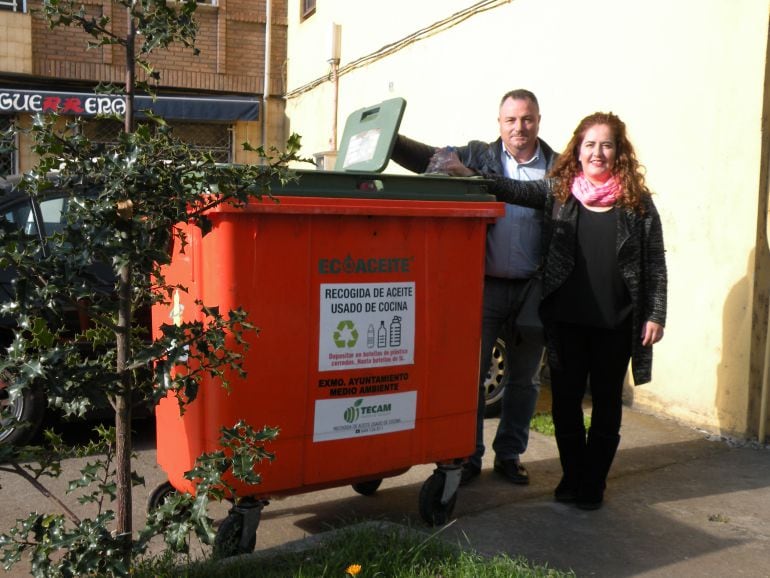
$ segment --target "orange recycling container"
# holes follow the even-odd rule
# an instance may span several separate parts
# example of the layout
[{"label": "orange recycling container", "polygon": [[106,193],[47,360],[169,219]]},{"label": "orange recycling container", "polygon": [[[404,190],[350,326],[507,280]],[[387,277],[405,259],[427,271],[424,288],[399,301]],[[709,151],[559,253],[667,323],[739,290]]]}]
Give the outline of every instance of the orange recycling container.
[{"label": "orange recycling container", "polygon": [[157,459],[174,489],[195,492],[185,475],[200,454],[218,449],[220,428],[244,420],[257,429],[265,425],[281,428],[278,438],[268,446],[277,458],[259,465],[262,481],[258,486],[236,486],[236,491],[255,497],[297,493],[396,475],[415,465],[465,458],[474,452],[478,391],[479,352],[486,227],[505,211],[486,191],[483,180],[302,171],[298,182],[272,188],[277,200],[253,201],[243,208],[219,207],[209,213],[213,228],[207,236],[184,224],[189,242],[182,253],[177,243],[166,281],[186,287],[175,304],[154,307],[153,324],[156,333],[161,324],[193,319],[196,299],[223,312],[242,307],[260,333],[246,335],[250,344],[244,364],[246,379],[234,378],[229,393],[214,379],[202,384],[196,399],[181,417],[176,399],[165,397],[157,408]]}]

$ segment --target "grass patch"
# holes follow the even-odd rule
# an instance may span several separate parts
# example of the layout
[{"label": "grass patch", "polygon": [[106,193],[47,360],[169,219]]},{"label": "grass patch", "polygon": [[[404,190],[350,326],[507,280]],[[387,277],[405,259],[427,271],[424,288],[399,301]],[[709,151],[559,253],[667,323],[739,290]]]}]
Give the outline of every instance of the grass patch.
[{"label": "grass patch", "polygon": [[146,566],[134,576],[189,578],[242,578],[258,576],[262,578],[346,578],[352,576],[356,578],[450,578],[550,578],[575,577],[574,573],[566,573],[541,566],[533,565],[523,558],[513,559],[502,554],[490,559],[475,553],[465,551],[438,538],[436,534],[431,535],[394,525],[363,524],[342,529],[330,534],[319,546],[303,551],[284,551],[268,555],[247,556],[225,560],[197,563],[183,568],[170,566],[167,560],[157,560],[152,568]]},{"label": "grass patch", "polygon": [[[537,412],[532,418],[530,425],[530,429],[544,435],[553,436],[555,435],[555,431],[552,416],[550,412]],[[584,423],[586,431],[590,428],[591,419],[589,415],[584,415]]]}]

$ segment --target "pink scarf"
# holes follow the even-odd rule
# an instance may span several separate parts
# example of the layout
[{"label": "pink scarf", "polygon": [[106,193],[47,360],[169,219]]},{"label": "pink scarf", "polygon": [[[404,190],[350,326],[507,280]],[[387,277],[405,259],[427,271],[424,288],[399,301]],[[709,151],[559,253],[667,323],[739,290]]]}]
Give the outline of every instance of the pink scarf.
[{"label": "pink scarf", "polygon": [[612,175],[603,185],[595,185],[586,179],[583,173],[579,173],[574,179],[572,183],[571,190],[572,194],[583,204],[589,206],[599,206],[603,207],[612,206],[620,197],[622,193],[622,189],[620,185]]}]

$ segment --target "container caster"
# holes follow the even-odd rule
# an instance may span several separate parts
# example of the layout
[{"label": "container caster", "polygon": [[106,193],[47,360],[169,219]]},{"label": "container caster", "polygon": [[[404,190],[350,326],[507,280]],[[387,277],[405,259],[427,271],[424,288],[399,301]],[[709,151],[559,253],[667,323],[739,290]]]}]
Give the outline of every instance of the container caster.
[{"label": "container caster", "polygon": [[244,500],[232,507],[216,533],[214,544],[214,558],[224,558],[253,552],[256,545],[256,533],[260,521],[262,509],[269,503],[265,500]]},{"label": "container caster", "polygon": [[422,486],[419,497],[419,511],[422,518],[426,523],[432,526],[443,525],[448,522],[455,507],[461,474],[461,468],[458,464],[449,466],[439,466]]},{"label": "container caster", "polygon": [[383,480],[381,478],[379,479],[371,480],[363,482],[352,484],[352,488],[358,493],[364,496],[369,496],[374,495],[380,486]]},{"label": "container caster", "polygon": [[166,481],[155,488],[148,497],[147,502],[147,511],[148,513],[157,508],[163,505],[167,498],[178,492],[170,482]]}]

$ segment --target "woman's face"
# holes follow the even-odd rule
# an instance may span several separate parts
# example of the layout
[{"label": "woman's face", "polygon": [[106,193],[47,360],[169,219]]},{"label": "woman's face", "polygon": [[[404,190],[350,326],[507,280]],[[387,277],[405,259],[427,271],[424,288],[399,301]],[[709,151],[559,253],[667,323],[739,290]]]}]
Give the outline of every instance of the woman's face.
[{"label": "woman's face", "polygon": [[589,181],[599,184],[606,182],[611,176],[616,157],[616,146],[614,136],[610,127],[604,124],[598,124],[589,128],[585,134],[579,150],[579,159],[585,176]]}]

